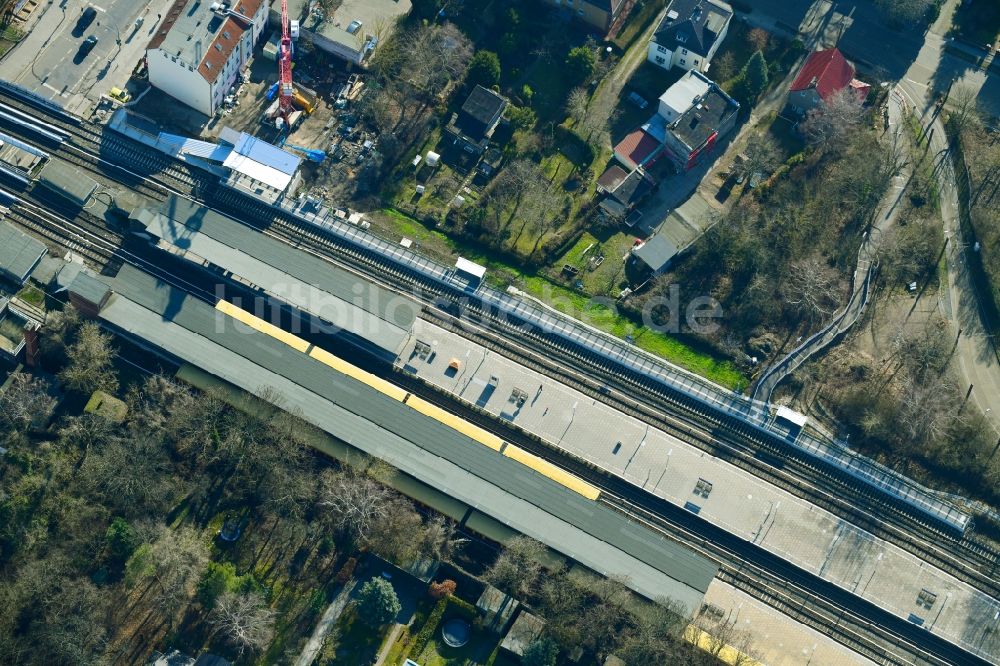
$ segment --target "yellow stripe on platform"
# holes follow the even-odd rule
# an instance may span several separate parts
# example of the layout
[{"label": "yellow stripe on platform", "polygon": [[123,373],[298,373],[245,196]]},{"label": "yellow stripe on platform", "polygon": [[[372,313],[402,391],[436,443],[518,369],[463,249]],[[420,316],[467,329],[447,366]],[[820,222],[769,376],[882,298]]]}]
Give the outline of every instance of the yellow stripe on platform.
[{"label": "yellow stripe on platform", "polygon": [[406,395],[406,391],[375,375],[365,371],[351,364],[323,349],[314,346],[308,355],[314,359],[341,373],[361,382],[398,401],[402,401]]},{"label": "yellow stripe on platform", "polygon": [[515,446],[509,444],[504,451],[504,455],[511,458],[591,500],[596,500],[600,493],[597,488],[553,464],[537,456]]},{"label": "yellow stripe on platform", "polygon": [[684,635],[685,640],[701,650],[715,654],[718,660],[726,664],[744,666],[764,666],[763,663],[727,644],[719,648],[717,640],[709,633],[693,625],[688,625],[685,630]]},{"label": "yellow stripe on platform", "polygon": [[300,352],[305,352],[310,346],[308,342],[281,329],[224,300],[220,300],[216,305],[216,309],[250,327],[270,337],[274,338]]},{"label": "yellow stripe on platform", "polygon": [[411,395],[406,404],[418,412],[434,419],[494,450],[499,452],[503,443],[500,438],[485,430],[418,397]]}]

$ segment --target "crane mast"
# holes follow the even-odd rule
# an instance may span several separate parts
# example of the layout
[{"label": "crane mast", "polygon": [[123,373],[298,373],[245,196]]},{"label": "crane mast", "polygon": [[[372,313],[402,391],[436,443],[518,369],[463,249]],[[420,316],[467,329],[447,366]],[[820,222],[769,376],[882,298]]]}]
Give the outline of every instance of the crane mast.
[{"label": "crane mast", "polygon": [[279,58],[279,71],[280,77],[278,94],[279,98],[279,113],[287,125],[289,121],[289,116],[294,110],[293,103],[294,89],[292,75],[292,43],[288,11],[287,0],[282,0],[281,11],[282,34],[280,43]]}]

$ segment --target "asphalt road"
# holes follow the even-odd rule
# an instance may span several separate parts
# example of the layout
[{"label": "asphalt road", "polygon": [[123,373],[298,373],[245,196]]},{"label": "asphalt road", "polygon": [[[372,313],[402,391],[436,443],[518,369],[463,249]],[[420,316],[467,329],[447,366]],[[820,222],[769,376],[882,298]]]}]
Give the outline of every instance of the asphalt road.
[{"label": "asphalt road", "polygon": [[[80,111],[89,106],[112,86],[123,87],[140,58],[156,26],[156,14],[169,2],[158,0],[148,4],[131,0],[98,0],[92,3],[81,0],[62,0],[56,3],[39,7],[29,21],[29,35],[0,62],[0,78],[20,84],[75,111]],[[98,11],[94,20],[78,37],[73,34],[79,18],[88,5]],[[97,38],[98,43],[90,53],[80,58],[80,46],[90,34]],[[136,27],[135,22],[140,16],[144,19],[141,27]]]}]

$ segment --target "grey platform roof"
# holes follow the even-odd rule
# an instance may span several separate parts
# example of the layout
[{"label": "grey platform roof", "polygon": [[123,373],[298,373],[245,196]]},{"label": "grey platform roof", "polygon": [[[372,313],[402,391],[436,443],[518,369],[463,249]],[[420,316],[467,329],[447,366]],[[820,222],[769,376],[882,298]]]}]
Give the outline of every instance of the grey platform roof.
[{"label": "grey platform roof", "polygon": [[626,576],[630,587],[648,598],[671,597],[694,613],[717,570],[715,564],[684,547],[634,523],[601,503],[593,502],[355,380],[348,378],[266,336],[231,324],[211,306],[126,266],[111,283],[117,293],[100,314],[107,322],[258,396],[269,386],[302,411],[305,419],[341,440],[372,455],[561,552],[602,574]]},{"label": "grey platform roof", "polygon": [[413,301],[380,288],[328,262],[257,232],[230,218],[183,198],[172,196],[158,207],[138,209],[131,217],[143,224],[149,233],[180,250],[188,251],[257,285],[275,297],[356,335],[395,355],[415,320],[420,307]]},{"label": "grey platform roof", "polygon": [[80,271],[73,279],[69,287],[70,292],[80,297],[93,304],[100,305],[108,294],[109,288],[105,283],[99,280],[87,272]]},{"label": "grey platform roof", "polygon": [[92,193],[96,190],[98,185],[96,181],[67,164],[50,159],[39,172],[38,179],[39,183],[51,190],[60,194],[77,205],[82,206],[86,203]]},{"label": "grey platform roof", "polygon": [[9,277],[20,283],[24,282],[46,252],[46,246],[39,241],[25,234],[15,227],[5,221],[0,223],[0,270]]}]

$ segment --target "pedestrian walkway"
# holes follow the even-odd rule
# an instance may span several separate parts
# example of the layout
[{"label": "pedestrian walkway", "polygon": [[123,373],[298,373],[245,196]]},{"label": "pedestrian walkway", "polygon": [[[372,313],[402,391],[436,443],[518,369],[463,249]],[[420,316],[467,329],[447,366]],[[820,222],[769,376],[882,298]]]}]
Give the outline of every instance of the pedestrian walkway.
[{"label": "pedestrian walkway", "polygon": [[[861,318],[872,296],[871,284],[877,267],[878,248],[884,235],[894,224],[901,208],[900,204],[905,191],[906,184],[912,173],[911,159],[894,177],[892,186],[885,196],[861,245],[855,270],[852,277],[852,291],[847,305],[825,326],[764,372],[759,379],[754,389],[753,398],[769,403],[772,392],[778,384],[813,356],[838,340]],[[902,124],[906,114],[913,108],[905,99],[900,90],[894,88],[887,99],[890,136],[884,137],[884,141],[895,142],[903,150],[910,142],[902,135]]]},{"label": "pedestrian walkway", "polygon": [[348,604],[352,592],[357,584],[357,580],[352,578],[343,587],[324,612],[312,635],[295,662],[295,666],[310,666],[315,660],[327,636],[336,624]]}]

